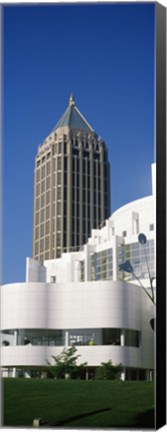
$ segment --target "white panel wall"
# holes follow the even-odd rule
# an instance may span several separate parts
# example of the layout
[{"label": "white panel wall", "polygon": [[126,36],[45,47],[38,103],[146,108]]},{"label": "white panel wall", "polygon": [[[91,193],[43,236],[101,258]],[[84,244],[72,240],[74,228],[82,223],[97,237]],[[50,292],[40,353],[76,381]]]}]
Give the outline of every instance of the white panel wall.
[{"label": "white panel wall", "polygon": [[26,282],[32,282],[30,281],[37,282],[45,282],[46,280],[46,268],[38,261],[31,258],[27,258],[26,261]]},{"label": "white panel wall", "polygon": [[24,345],[26,346],[4,347],[2,348],[1,359],[1,368],[4,365],[11,367],[19,366],[41,366],[46,364],[47,354],[47,347],[45,346],[38,346]]},{"label": "white panel wall", "polygon": [[47,328],[48,320],[47,304],[48,300],[47,291],[47,284],[43,283],[20,283],[16,284],[12,284],[1,286],[1,330],[5,329],[30,328]]},{"label": "white panel wall", "polygon": [[[154,223],[154,213],[153,200],[153,196],[150,196],[134,201],[122,207],[111,215],[111,219],[114,223],[115,229],[115,233],[118,235],[122,235],[123,231],[127,231],[128,243],[129,240],[134,241],[133,224],[132,212],[138,213],[139,217],[139,232],[144,232],[148,238],[152,238],[152,233],[149,229],[150,224]],[[137,240],[137,234],[136,236],[136,242]]]},{"label": "white panel wall", "polygon": [[[138,286],[124,282],[102,281],[104,282],[71,283],[67,284],[26,283],[20,284],[6,285],[1,288],[1,299],[2,310],[1,325],[2,330],[24,328],[58,329],[101,328],[105,327],[116,328],[127,328],[142,331],[142,348],[119,347],[109,346],[78,347],[78,350],[82,355],[80,362],[86,361],[90,364],[98,364],[111,358],[114,362],[137,367],[153,368],[153,358],[154,334],[150,326],[150,320],[154,315],[154,309],[151,302],[142,289]],[[34,365],[45,364],[49,357],[62,350],[62,348],[52,347],[38,347],[27,345],[28,346],[2,347],[2,366],[22,364]]]}]

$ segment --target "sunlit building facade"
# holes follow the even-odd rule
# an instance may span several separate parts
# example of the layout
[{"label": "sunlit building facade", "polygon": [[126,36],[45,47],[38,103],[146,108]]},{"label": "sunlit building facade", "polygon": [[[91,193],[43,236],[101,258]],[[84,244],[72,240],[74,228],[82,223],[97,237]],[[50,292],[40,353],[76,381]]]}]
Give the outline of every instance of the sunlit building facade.
[{"label": "sunlit building facade", "polygon": [[[97,367],[103,362],[110,360],[115,364],[121,363],[123,367],[121,375],[122,380],[135,379],[149,380],[153,378],[154,364],[154,332],[150,324],[151,320],[155,317],[155,306],[143,288],[151,292],[150,280],[155,280],[155,214],[154,210],[155,195],[137,200],[122,207],[112,214],[104,223],[102,228],[93,229],[87,242],[79,251],[63,253],[61,258],[47,259],[42,262],[27,257],[25,283],[10,284],[2,287],[1,294],[2,313],[1,320],[1,362],[3,376],[31,376],[35,370],[42,376],[47,376],[48,370],[48,362],[52,363],[53,357],[61,353],[64,347],[76,346],[79,356],[78,363],[86,362],[85,376],[88,378],[94,376]],[[120,264],[129,259],[134,269],[133,273],[126,273],[120,269]],[[147,238],[146,244],[140,244],[138,240],[139,233],[144,233]]]}]

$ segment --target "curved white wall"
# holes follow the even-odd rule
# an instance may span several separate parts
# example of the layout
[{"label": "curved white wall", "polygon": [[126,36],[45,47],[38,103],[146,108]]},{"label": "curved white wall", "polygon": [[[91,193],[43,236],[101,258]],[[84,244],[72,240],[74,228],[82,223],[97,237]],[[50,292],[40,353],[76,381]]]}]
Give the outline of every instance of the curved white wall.
[{"label": "curved white wall", "polygon": [[[59,329],[104,328],[120,328],[137,330],[142,332],[141,347],[139,348],[119,346],[77,346],[78,353],[82,355],[78,360],[81,362],[87,361],[88,365],[97,365],[112,358],[113,363],[122,363],[126,366],[148,368],[152,369],[154,366],[154,335],[149,322],[154,315],[154,309],[152,303],[144,292],[139,286],[124,282],[101,281],[95,282],[60,284],[34,283],[25,283],[8,285],[1,287],[1,304],[2,308],[1,323],[1,330],[18,329]],[[10,346],[2,347],[1,362],[1,366],[33,366],[46,365],[48,360],[50,361],[52,355],[57,355],[64,347],[38,346],[25,345],[27,346]]]},{"label": "curved white wall", "polygon": [[[152,238],[154,232],[150,231],[150,224],[154,224],[154,199],[152,195],[147,197],[142,198],[129,203],[123,206],[113,213],[111,217],[111,221],[113,221],[115,229],[116,234],[122,236],[123,231],[127,231],[127,237],[131,238],[131,236],[133,240],[133,235],[135,235],[133,220],[133,214],[138,214],[139,222],[139,232],[144,232],[148,238]],[[137,235],[136,238],[137,241]]]}]

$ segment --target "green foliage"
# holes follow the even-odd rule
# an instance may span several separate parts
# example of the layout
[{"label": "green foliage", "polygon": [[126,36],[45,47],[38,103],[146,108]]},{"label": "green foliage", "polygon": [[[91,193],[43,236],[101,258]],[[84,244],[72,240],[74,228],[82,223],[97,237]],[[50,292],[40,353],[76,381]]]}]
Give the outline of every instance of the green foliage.
[{"label": "green foliage", "polygon": [[80,375],[83,369],[86,365],[87,363],[80,364],[78,367],[77,363],[77,359],[81,356],[79,355],[75,355],[77,350],[75,346],[73,346],[67,349],[63,349],[62,353],[61,353],[57,356],[52,356],[55,362],[55,365],[51,367],[51,371],[53,375],[54,376],[58,379],[70,378],[73,379],[79,378]]},{"label": "green foliage", "polygon": [[121,364],[116,365],[112,365],[112,361],[110,359],[108,362],[104,362],[100,364],[103,366],[99,366],[96,371],[96,375],[95,378],[97,379],[106,380],[110,380],[119,379],[120,377],[120,373],[122,372],[123,368]]}]

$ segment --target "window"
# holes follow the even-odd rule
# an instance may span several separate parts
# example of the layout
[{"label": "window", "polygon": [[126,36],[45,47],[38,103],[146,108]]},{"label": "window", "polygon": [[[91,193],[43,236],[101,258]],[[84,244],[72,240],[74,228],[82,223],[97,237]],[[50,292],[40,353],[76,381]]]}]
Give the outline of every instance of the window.
[{"label": "window", "polygon": [[35,220],[36,225],[40,224],[39,223],[39,213],[40,212],[36,213]]},{"label": "window", "polygon": [[58,172],[57,179],[57,185],[61,185],[61,172]]},{"label": "window", "polygon": [[56,216],[55,215],[55,203],[53,203],[52,212],[52,217]]},{"label": "window", "polygon": [[100,158],[98,153],[95,153],[94,156],[94,160],[99,160],[99,158]]},{"label": "window", "polygon": [[41,224],[40,229],[40,237],[43,237],[44,235],[44,224]]},{"label": "window", "polygon": [[49,204],[50,202],[50,194],[49,190],[46,194],[46,204]]},{"label": "window", "polygon": [[48,162],[46,166],[46,172],[48,176],[50,173],[50,162]]},{"label": "window", "polygon": [[36,241],[39,237],[39,228],[38,226],[35,230],[35,239]]},{"label": "window", "polygon": [[91,280],[112,280],[113,276],[113,260],[112,249],[109,249],[104,251],[96,253],[91,255]]},{"label": "window", "polygon": [[[73,149],[73,156],[78,156],[79,154],[79,150],[75,149]],[[73,158],[73,160],[74,160],[74,159]]]},{"label": "window", "polygon": [[[67,235],[66,231],[64,230],[63,235],[63,243],[64,249],[67,245]],[[65,222],[64,224],[64,229],[66,228]]]},{"label": "window", "polygon": [[40,204],[40,199],[38,197],[36,200],[36,210],[39,210]]},{"label": "window", "polygon": [[49,189],[50,187],[50,177],[47,177],[46,182],[46,189]]},{"label": "window", "polygon": [[45,209],[41,210],[41,222],[45,221],[44,220],[44,210]]},{"label": "window", "polygon": [[44,179],[41,183],[41,193],[44,193],[45,189],[45,181]]},{"label": "window", "polygon": [[120,346],[121,342],[120,340],[121,334],[121,329],[111,329],[107,328],[102,330],[102,344],[105,345],[111,345]]},{"label": "window", "polygon": [[36,242],[35,245],[35,254],[36,256],[39,252],[39,242]]},{"label": "window", "polygon": [[52,154],[54,155],[56,151],[56,147],[55,143],[52,147]]},{"label": "window", "polygon": [[55,276],[50,276],[50,282],[52,283],[56,283],[56,276],[54,275]]},{"label": "window", "polygon": [[41,178],[43,179],[45,176],[45,166],[43,166],[41,172]]},{"label": "window", "polygon": [[[151,274],[152,278],[155,274],[155,259],[153,245],[153,240],[151,241],[148,240],[145,246],[144,250],[143,251],[143,246],[141,245],[137,242],[132,244],[122,245],[122,254],[121,251],[121,247],[120,245],[120,250],[118,256],[118,265],[127,260],[131,260],[130,261],[134,270],[134,273],[135,274],[123,272],[119,272],[119,278],[125,280],[131,280],[135,279],[135,278],[134,274],[139,278],[146,278],[148,277],[148,273],[146,259],[147,256],[148,266],[151,272]],[[146,258],[145,255],[146,252]]]},{"label": "window", "polygon": [[150,224],[149,227],[150,231],[153,231],[154,229],[154,224]]},{"label": "window", "polygon": [[59,154],[62,153],[62,143],[60,141],[58,144],[58,152]]},{"label": "window", "polygon": [[45,227],[45,234],[49,234],[49,221],[47,221]]},{"label": "window", "polygon": [[60,231],[61,229],[61,219],[59,216],[57,219],[57,231]]},{"label": "window", "polygon": [[[76,345],[115,345],[118,350],[120,345],[125,346],[130,346],[138,348],[140,346],[141,332],[137,330],[126,329],[116,328],[88,328],[86,329],[81,328],[77,329],[67,329],[69,336],[69,345],[75,344]],[[24,345],[26,339],[33,345],[55,345],[59,346],[65,344],[65,330],[61,329],[57,330],[51,329],[52,330],[32,329],[16,329],[18,337],[17,338],[17,345]],[[56,275],[52,274],[50,276],[50,283],[56,283]],[[7,334],[13,334],[10,330]],[[60,249],[57,249],[58,253],[60,253]],[[121,336],[123,337],[121,342]],[[94,343],[90,343],[91,340]]]},{"label": "window", "polygon": [[57,170],[60,171],[61,169],[61,157],[58,157],[57,162]]},{"label": "window", "polygon": [[67,198],[67,187],[64,187],[64,199],[66,202]]},{"label": "window", "polygon": [[43,252],[44,248],[44,239],[40,240],[40,252]]},{"label": "window", "polygon": [[40,193],[40,184],[37,184],[36,189],[36,195],[37,197]]},{"label": "window", "polygon": [[135,212],[133,212],[132,215],[132,233],[135,234],[139,234],[139,214]]},{"label": "window", "polygon": [[46,219],[49,219],[50,215],[50,209],[48,205],[46,208]]},{"label": "window", "polygon": [[[84,159],[85,158],[89,157],[89,152],[84,150],[83,155]],[[87,144],[87,143],[86,142],[86,144]]]},{"label": "window", "polygon": [[53,174],[53,186],[55,189],[56,185],[56,176],[57,175]]},{"label": "window", "polygon": [[60,200],[61,200],[61,187],[59,184],[59,187],[57,189],[57,199]]},{"label": "window", "polygon": [[45,239],[45,248],[46,250],[49,249],[49,237],[48,235]]},{"label": "window", "polygon": [[60,215],[61,213],[61,202],[58,202],[57,205],[57,215]]},{"label": "window", "polygon": [[85,264],[84,260],[82,261],[80,261],[80,280],[82,283],[85,279]]},{"label": "window", "polygon": [[39,182],[40,180],[40,172],[39,168],[36,172],[36,181]]},{"label": "window", "polygon": [[64,160],[64,171],[67,171],[67,157],[65,157]]},{"label": "window", "polygon": [[140,332],[135,330],[126,329],[125,332],[125,346],[139,347],[140,345]]},{"label": "window", "polygon": [[61,246],[61,234],[59,231],[57,234],[57,246]]},{"label": "window", "polygon": [[122,234],[123,237],[126,237],[127,235],[127,231],[123,231]]}]

